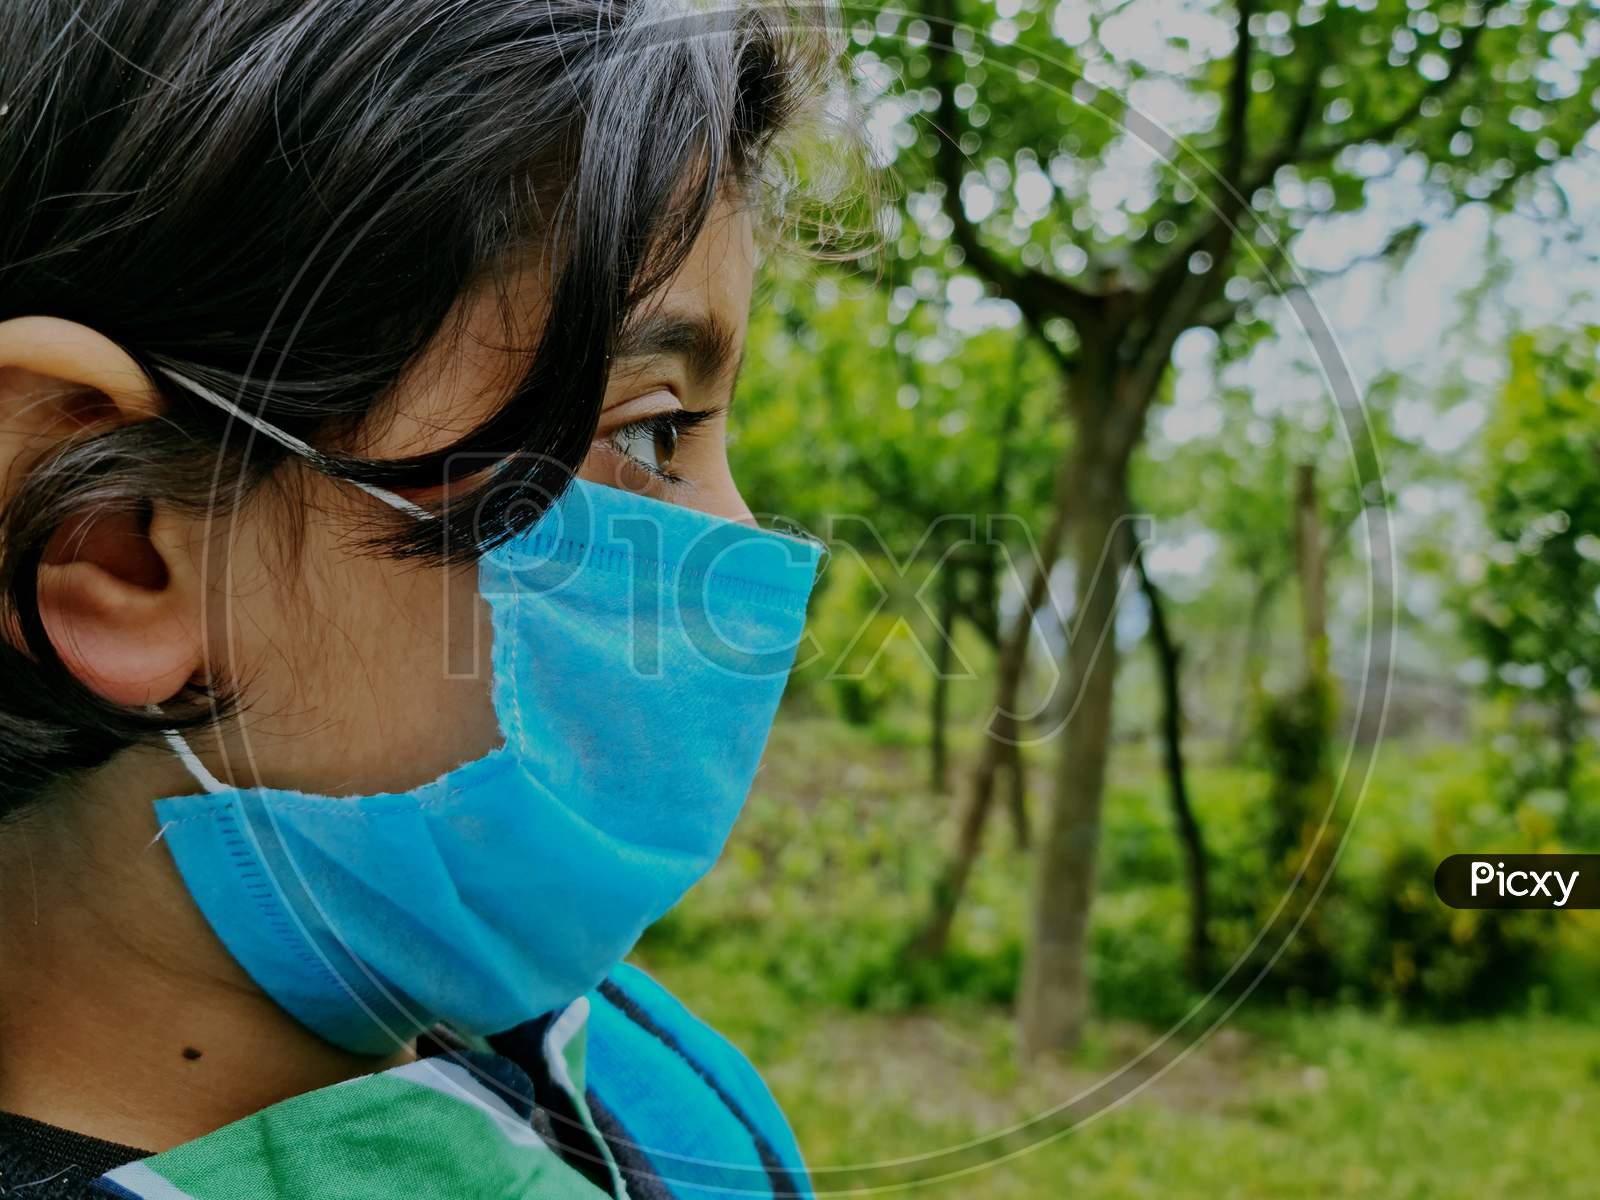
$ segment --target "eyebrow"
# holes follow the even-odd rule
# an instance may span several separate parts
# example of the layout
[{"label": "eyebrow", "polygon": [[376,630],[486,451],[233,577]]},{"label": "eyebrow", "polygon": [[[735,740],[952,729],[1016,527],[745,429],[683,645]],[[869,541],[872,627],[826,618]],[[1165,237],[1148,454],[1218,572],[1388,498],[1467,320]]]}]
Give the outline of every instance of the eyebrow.
[{"label": "eyebrow", "polygon": [[685,316],[657,312],[630,323],[620,334],[614,353],[615,360],[668,356],[681,358],[697,381],[704,384],[716,382],[728,375],[737,376],[736,339],[733,329],[713,315]]}]

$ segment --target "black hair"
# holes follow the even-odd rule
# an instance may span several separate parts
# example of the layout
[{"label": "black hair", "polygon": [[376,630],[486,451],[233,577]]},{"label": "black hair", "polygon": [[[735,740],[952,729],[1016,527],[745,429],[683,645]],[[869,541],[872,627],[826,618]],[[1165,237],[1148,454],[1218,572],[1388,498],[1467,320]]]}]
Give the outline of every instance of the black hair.
[{"label": "black hair", "polygon": [[[168,725],[198,724],[218,711],[220,687],[187,689],[160,718],[99,700],[60,663],[38,613],[37,571],[51,537],[76,512],[163,502],[211,512],[268,478],[286,452],[173,381],[171,370],[323,451],[320,470],[383,488],[443,485],[459,463],[497,462],[494,491],[462,495],[433,522],[397,522],[384,545],[391,553],[439,558],[492,545],[528,525],[571,478],[593,438],[612,346],[630,311],[673,273],[721,194],[766,191],[775,140],[825,89],[835,45],[822,10],[758,5],[713,12],[666,7],[671,0],[6,0],[0,7],[0,319],[45,314],[86,324],[121,345],[145,368],[167,402],[163,417],[70,442],[26,473],[0,516],[0,679],[0,816],[36,798],[50,781],[95,766]],[[548,272],[547,316],[514,395],[478,428],[436,453],[381,463],[337,452],[435,337],[470,284],[532,252]]]}]

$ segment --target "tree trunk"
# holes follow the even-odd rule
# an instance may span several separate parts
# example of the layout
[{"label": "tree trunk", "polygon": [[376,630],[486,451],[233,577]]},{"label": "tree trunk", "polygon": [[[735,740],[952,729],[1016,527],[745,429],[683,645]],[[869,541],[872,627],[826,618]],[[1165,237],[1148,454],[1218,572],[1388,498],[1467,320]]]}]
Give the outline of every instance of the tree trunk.
[{"label": "tree trunk", "polygon": [[1261,664],[1266,625],[1266,618],[1276,581],[1258,569],[1252,572],[1253,587],[1240,659],[1236,696],[1224,742],[1224,760],[1236,763],[1242,758],[1249,734],[1251,707],[1261,684]]},{"label": "tree trunk", "polygon": [[1027,780],[1025,756],[1021,744],[1012,744],[1008,767],[1008,806],[1011,818],[1014,843],[1018,851],[1027,851],[1031,844],[1031,829],[1027,806]]},{"label": "tree trunk", "polygon": [[948,747],[947,742],[949,683],[952,654],[952,641],[956,602],[956,568],[947,558],[939,567],[939,600],[938,619],[942,627],[938,632],[935,671],[931,695],[930,730],[930,784],[933,791],[942,793],[948,790]]},{"label": "tree trunk", "polygon": [[1184,854],[1189,896],[1189,924],[1187,972],[1194,987],[1205,989],[1210,983],[1209,890],[1207,857],[1202,833],[1188,795],[1183,746],[1182,694],[1180,680],[1181,648],[1176,644],[1166,617],[1164,597],[1149,575],[1142,551],[1133,551],[1141,586],[1149,607],[1151,642],[1157,656],[1163,697],[1162,729],[1164,760],[1176,829]]},{"label": "tree trunk", "polygon": [[1327,667],[1326,608],[1326,559],[1314,463],[1302,463],[1296,468],[1295,489],[1295,541],[1297,569],[1299,576],[1306,672],[1307,678],[1321,678]]},{"label": "tree trunk", "polygon": [[1081,1039],[1088,1003],[1088,939],[1105,776],[1108,760],[1117,658],[1114,621],[1124,547],[1118,524],[1126,491],[1126,456],[1103,450],[1092,428],[1080,423],[1073,492],[1078,499],[1072,522],[1072,549],[1077,569],[1074,626],[1067,648],[1065,678],[1069,713],[1062,737],[1054,797],[1038,844],[1030,934],[1018,999],[1019,1041],[1025,1055],[1073,1046]]},{"label": "tree trunk", "polygon": [[999,771],[1014,756],[1020,768],[1019,732],[1014,718],[1032,636],[1034,615],[1048,594],[1050,576],[1065,537],[1071,495],[1069,459],[1064,457],[1056,482],[1055,510],[1039,549],[1039,560],[1018,614],[1001,645],[998,659],[995,713],[973,770],[971,790],[961,814],[955,850],[932,890],[929,912],[920,930],[907,942],[906,955],[915,960],[941,957],[947,947],[952,924],[981,848],[983,832],[993,802]]},{"label": "tree trunk", "polygon": [[[907,945],[907,956],[916,959],[933,959],[942,956],[947,947],[952,924],[981,849],[983,834],[997,785],[997,778],[1008,757],[1008,742],[1015,741],[1015,726],[1009,716],[999,716],[989,736],[985,738],[973,773],[971,791],[962,810],[954,851],[933,887],[927,919]],[[1013,712],[1021,677],[1020,663],[1014,677],[1004,670],[1004,655],[996,702],[1006,713]],[[1032,610],[1026,609],[1018,618],[1022,637],[1027,638]],[[1018,635],[1014,630],[1006,649]]]}]

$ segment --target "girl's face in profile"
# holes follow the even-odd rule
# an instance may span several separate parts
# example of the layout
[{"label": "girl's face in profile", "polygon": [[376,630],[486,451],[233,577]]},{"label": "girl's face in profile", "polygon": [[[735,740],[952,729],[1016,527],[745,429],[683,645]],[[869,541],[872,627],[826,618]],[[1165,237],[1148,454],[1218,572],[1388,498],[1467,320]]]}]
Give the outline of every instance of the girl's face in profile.
[{"label": "girl's face in profile", "polygon": [[[224,782],[341,795],[405,790],[494,748],[499,736],[488,692],[488,627],[473,566],[448,568],[376,556],[361,546],[360,533],[390,513],[361,491],[290,464],[289,487],[264,489],[229,520],[167,529],[171,564],[160,601],[187,608],[192,635],[185,649],[197,674],[219,669],[242,695],[241,714],[213,741],[193,739],[199,756]],[[739,521],[750,515],[730,473],[726,450],[728,412],[745,338],[755,265],[752,216],[732,202],[720,203],[676,276],[635,312],[619,343],[593,444],[579,472],[583,478]],[[361,452],[375,458],[397,457],[450,444],[500,405],[518,377],[530,331],[506,328],[506,292],[537,331],[542,294],[531,273],[462,297],[458,320],[450,324],[362,436]],[[146,777],[141,792],[167,796],[195,790],[186,771],[160,751],[140,750],[110,769],[125,793],[129,769]],[[479,669],[467,678],[459,664],[474,661]]]},{"label": "girl's face in profile", "polygon": [[[274,1104],[417,1053],[412,1036],[438,1020],[484,1038],[573,1004],[711,864],[758,767],[816,572],[817,547],[738,526],[751,517],[728,469],[725,432],[752,299],[755,221],[794,198],[786,145],[820,124],[837,54],[831,16],[811,25],[760,5],[704,16],[635,5],[440,5],[437,0],[241,5],[204,0],[101,0],[92,21],[45,0],[1,8],[0,73],[54,84],[15,92],[0,134],[5,300],[0,322],[0,862],[0,1109],[147,1150],[174,1146]],[[597,513],[664,535],[658,546],[556,543],[579,581],[563,598],[495,590],[549,542],[526,534],[574,474]],[[635,665],[631,600],[654,587],[705,602],[660,615],[659,671]],[[696,641],[723,618],[761,639],[717,659]],[[416,1011],[374,1034],[370,992]],[[326,842],[283,816],[291,810],[338,828]],[[768,545],[782,552],[769,572],[744,566]],[[733,540],[752,554],[702,567]],[[114,996],[84,983],[116,975]],[[311,861],[331,871],[318,893]]]}]

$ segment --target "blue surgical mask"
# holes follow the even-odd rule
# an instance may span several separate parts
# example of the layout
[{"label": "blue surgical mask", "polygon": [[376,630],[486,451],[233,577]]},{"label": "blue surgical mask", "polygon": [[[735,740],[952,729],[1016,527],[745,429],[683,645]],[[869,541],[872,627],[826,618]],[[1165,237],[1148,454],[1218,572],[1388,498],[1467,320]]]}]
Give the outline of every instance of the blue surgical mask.
[{"label": "blue surgical mask", "polygon": [[[749,791],[800,637],[819,554],[815,544],[577,480],[532,529],[480,560],[479,589],[492,619],[492,696],[503,745],[411,791],[353,797],[227,786],[214,779],[174,734],[170,740],[207,792],[157,801],[161,834],[190,892],[219,938],[260,987],[309,1029],[350,1051],[382,1053],[439,1021],[471,1036],[500,1032],[564,1005],[592,988],[715,862]],[[294,450],[310,449],[195,384],[179,381]],[[368,488],[384,501],[418,514],[405,500]]]}]

